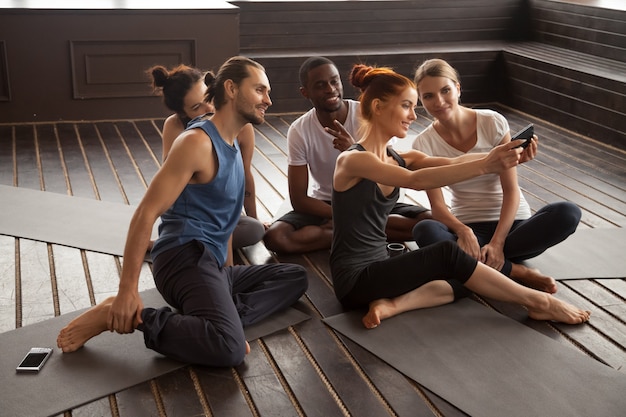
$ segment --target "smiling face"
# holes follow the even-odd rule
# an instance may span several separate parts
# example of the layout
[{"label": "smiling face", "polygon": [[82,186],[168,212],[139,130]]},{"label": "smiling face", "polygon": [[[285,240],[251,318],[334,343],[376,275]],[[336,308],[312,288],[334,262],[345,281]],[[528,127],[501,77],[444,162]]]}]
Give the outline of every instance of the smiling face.
[{"label": "smiling face", "polygon": [[312,69],[308,72],[307,79],[307,85],[300,88],[302,95],[311,101],[316,110],[327,112],[336,112],[341,108],[343,96],[343,87],[339,73],[335,65],[329,64],[323,64]]},{"label": "smiling face", "polygon": [[205,95],[207,88],[203,80],[199,80],[187,93],[184,98],[184,105],[183,110],[186,116],[190,119],[209,113],[213,113],[215,110],[213,105],[204,101]]},{"label": "smiling face", "polygon": [[248,66],[249,76],[243,79],[237,88],[236,107],[240,115],[248,122],[255,124],[262,124],[267,110],[272,103],[269,95],[271,88],[266,73],[260,69],[252,66]]},{"label": "smiling face", "polygon": [[406,137],[411,124],[416,118],[415,107],[417,103],[417,93],[415,89],[411,87],[407,87],[398,94],[393,96],[384,103],[380,102],[380,109],[378,113],[378,122],[380,126],[386,133],[389,137],[394,136],[401,138]]},{"label": "smiling face", "polygon": [[449,78],[443,77],[438,77],[426,76],[418,83],[419,97],[421,102],[429,114],[441,121],[445,120],[451,117],[457,109],[460,95],[460,85]]}]

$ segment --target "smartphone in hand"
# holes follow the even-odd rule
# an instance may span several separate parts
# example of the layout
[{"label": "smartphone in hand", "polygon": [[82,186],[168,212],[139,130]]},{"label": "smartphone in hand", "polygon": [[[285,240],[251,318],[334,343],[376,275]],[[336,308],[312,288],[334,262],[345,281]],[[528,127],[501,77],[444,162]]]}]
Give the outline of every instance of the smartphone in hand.
[{"label": "smartphone in hand", "polygon": [[519,147],[526,148],[530,143],[534,134],[534,126],[531,122],[531,124],[529,124],[521,130],[514,135],[512,136],[511,140],[524,139],[526,139],[523,143],[515,147],[515,148]]}]

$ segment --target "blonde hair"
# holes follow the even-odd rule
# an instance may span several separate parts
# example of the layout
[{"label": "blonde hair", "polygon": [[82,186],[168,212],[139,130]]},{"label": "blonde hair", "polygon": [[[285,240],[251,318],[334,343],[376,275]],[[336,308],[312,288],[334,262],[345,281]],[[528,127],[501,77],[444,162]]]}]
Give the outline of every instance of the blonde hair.
[{"label": "blonde hair", "polygon": [[430,59],[423,62],[417,69],[415,73],[414,80],[418,92],[419,94],[419,84],[426,76],[435,77],[441,77],[448,78],[456,84],[460,85],[460,77],[456,69],[452,67],[449,63],[442,59]]}]

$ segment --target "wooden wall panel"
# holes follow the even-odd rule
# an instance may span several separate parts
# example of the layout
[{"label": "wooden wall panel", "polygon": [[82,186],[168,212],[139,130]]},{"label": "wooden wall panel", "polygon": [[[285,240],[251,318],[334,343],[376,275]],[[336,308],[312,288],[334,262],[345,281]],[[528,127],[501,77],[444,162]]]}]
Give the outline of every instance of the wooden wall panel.
[{"label": "wooden wall panel", "polygon": [[145,70],[156,63],[170,67],[183,63],[196,65],[195,49],[195,40],[129,41],[70,41],[73,93],[74,99],[83,99],[120,97],[148,97],[153,95],[151,90],[146,83],[146,75]]},{"label": "wooden wall panel", "polygon": [[568,49],[623,62],[626,61],[626,2],[622,1],[620,10],[615,1],[615,8],[599,7],[593,1],[581,2],[586,4],[571,4],[576,2],[541,0],[532,0],[531,2],[533,32],[535,40]]},{"label": "wooden wall panel", "polygon": [[283,1],[232,1],[241,8],[241,51],[253,54],[263,50],[302,50],[304,54],[312,55],[314,50],[332,50],[338,48],[350,48],[370,51],[409,45],[451,42],[509,40],[519,36],[521,26],[517,23],[520,17],[524,17],[522,0],[440,0],[436,2],[429,0],[385,1]]},{"label": "wooden wall panel", "polygon": [[205,9],[189,8],[191,0],[181,0],[171,10],[149,9],[152,5],[146,1],[145,9],[116,9],[113,0],[110,10],[56,8],[52,6],[46,9],[0,8],[0,40],[4,41],[11,93],[8,101],[0,101],[0,123],[69,120],[95,120],[161,117],[169,114],[160,97],[150,94],[150,76],[141,72],[154,64],[171,65],[181,63],[195,65],[204,70],[217,69],[228,58],[239,53],[239,9],[224,1],[209,1]]}]

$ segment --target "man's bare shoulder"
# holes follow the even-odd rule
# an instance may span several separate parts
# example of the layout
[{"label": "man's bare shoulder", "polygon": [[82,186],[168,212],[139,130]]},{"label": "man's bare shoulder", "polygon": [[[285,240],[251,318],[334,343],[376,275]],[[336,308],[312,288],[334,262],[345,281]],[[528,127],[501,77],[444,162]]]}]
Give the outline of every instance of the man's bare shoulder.
[{"label": "man's bare shoulder", "polygon": [[168,156],[161,169],[163,171],[169,175],[177,176],[182,175],[188,176],[187,180],[191,183],[206,183],[212,180],[215,173],[216,165],[216,157],[213,151],[213,145],[211,140],[207,134],[201,129],[191,129],[183,132],[176,138]]},{"label": "man's bare shoulder", "polygon": [[200,151],[207,146],[210,151],[212,148],[212,143],[207,133],[201,129],[195,128],[193,129],[185,130],[177,137],[171,150],[174,151],[174,148],[181,148],[181,150],[190,151]]}]

